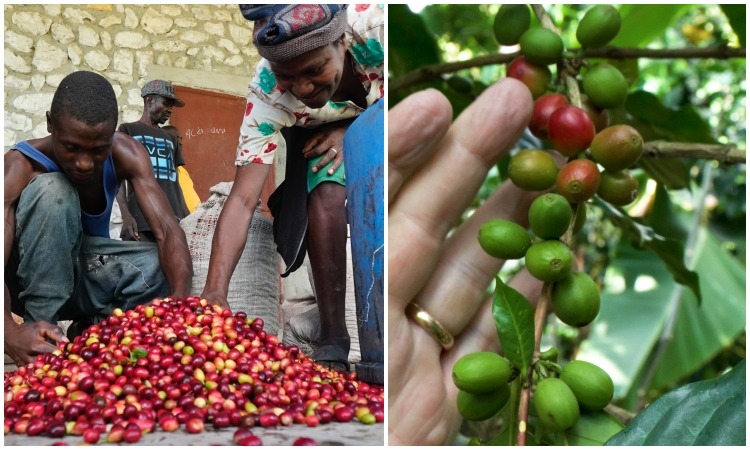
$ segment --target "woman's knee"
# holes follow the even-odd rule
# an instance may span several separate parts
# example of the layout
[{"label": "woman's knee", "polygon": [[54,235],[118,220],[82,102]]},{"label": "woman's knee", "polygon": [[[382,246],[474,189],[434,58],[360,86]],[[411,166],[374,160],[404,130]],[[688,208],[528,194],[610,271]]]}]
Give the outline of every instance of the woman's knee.
[{"label": "woman's knee", "polygon": [[325,182],[316,186],[309,194],[309,200],[311,204],[326,207],[344,207],[346,198],[346,187],[340,184],[332,182]]}]

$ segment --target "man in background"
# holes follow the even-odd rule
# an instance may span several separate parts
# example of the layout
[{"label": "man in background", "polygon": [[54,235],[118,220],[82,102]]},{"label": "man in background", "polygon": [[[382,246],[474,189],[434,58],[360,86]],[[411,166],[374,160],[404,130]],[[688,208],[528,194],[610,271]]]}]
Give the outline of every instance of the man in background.
[{"label": "man in background", "polygon": [[[174,107],[183,107],[186,103],[176,97],[172,83],[164,80],[153,80],[146,83],[140,92],[144,100],[144,110],[140,119],[136,122],[120,124],[118,130],[133,137],[143,145],[150,158],[156,180],[164,192],[178,221],[187,216],[189,212],[179,181],[178,167],[185,164],[177,137],[174,133],[165,130],[160,126],[168,121]],[[125,183],[117,196],[123,220],[121,235],[122,240],[155,241],[154,236],[139,207],[129,186]]]}]

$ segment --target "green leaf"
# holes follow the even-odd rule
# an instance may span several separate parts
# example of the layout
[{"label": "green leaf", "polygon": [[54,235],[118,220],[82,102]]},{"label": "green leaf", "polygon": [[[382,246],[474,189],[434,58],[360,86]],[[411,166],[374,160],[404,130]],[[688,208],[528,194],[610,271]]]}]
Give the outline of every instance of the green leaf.
[{"label": "green leaf", "polygon": [[650,177],[670,190],[685,189],[690,187],[690,175],[689,168],[681,159],[673,157],[664,157],[658,158],[642,157],[637,164],[646,171]]},{"label": "green leaf", "polygon": [[666,264],[668,269],[677,282],[690,288],[697,300],[699,306],[702,302],[702,297],[700,289],[700,280],[698,274],[694,271],[687,270],[684,260],[685,249],[683,244],[675,240],[660,238],[645,242],[644,247],[649,250],[657,254]]},{"label": "green leaf", "polygon": [[661,258],[664,262],[676,281],[687,286],[691,289],[700,305],[702,301],[698,274],[687,269],[684,260],[684,245],[676,240],[665,238],[659,235],[651,228],[638,222],[619,209],[606,202],[596,198],[594,203],[601,208],[609,219],[623,231],[623,235],[634,245],[653,252]]},{"label": "green leaf", "polygon": [[692,445],[701,446],[733,446],[746,445],[746,368],[744,359],[730,371],[714,379],[697,382],[686,385],[661,397],[641,413],[622,431],[609,440],[606,445],[659,445],[682,446]]},{"label": "green leaf", "polygon": [[724,4],[720,6],[727,18],[733,30],[738,37],[739,42],[742,43],[746,42],[746,4]]},{"label": "green leaf", "polygon": [[[691,250],[694,271],[702,274],[710,272],[711,277],[704,277],[700,287],[705,302],[699,307],[692,299],[692,294],[675,283],[661,260],[654,254],[637,250],[622,241],[617,249],[615,258],[607,269],[602,290],[600,314],[591,325],[590,335],[582,344],[577,358],[597,364],[609,373],[615,384],[615,399],[622,399],[641,390],[638,378],[646,369],[668,323],[674,319],[674,326],[661,361],[650,362],[657,367],[652,382],[647,388],[666,388],[693,374],[712,359],[745,329],[746,308],[745,301],[745,267],[728,253],[706,228],[701,228]],[[681,301],[676,307],[674,301]]]},{"label": "green leaf", "polygon": [[646,217],[645,223],[653,228],[655,232],[663,236],[670,236],[681,242],[685,242],[688,234],[687,226],[679,219],[679,211],[674,206],[671,200],[669,193],[663,184],[658,184],[656,190],[653,203]]},{"label": "green leaf", "polygon": [[130,353],[130,362],[135,363],[139,358],[143,358],[148,356],[148,352],[146,349],[138,347]]},{"label": "green leaf", "polygon": [[456,4],[432,4],[423,9],[419,14],[424,20],[428,30],[437,35],[439,40],[447,40],[459,46],[464,50],[469,50],[475,54],[479,54],[497,51],[498,45],[494,37],[493,26],[494,15],[489,12],[490,5]]},{"label": "green leaf", "polygon": [[426,28],[424,22],[420,16],[411,12],[407,6],[402,4],[389,5],[388,21],[389,35],[388,57],[389,71],[398,76],[426,65],[435,64],[441,62],[441,56],[435,38]]},{"label": "green leaf", "polygon": [[620,31],[610,44],[616,47],[644,47],[656,39],[663,37],[667,29],[671,27],[675,21],[695,5],[647,4],[626,4],[619,7],[622,20]]},{"label": "green leaf", "polygon": [[583,413],[574,427],[566,433],[567,445],[580,446],[603,445],[613,436],[623,429],[623,425],[618,422],[614,417],[603,411],[591,413]]},{"label": "green leaf", "polygon": [[685,375],[694,373],[714,358],[721,349],[728,347],[745,328],[746,308],[746,274],[745,267],[725,250],[717,239],[705,229],[700,229],[694,247],[693,270],[698,273],[707,275],[702,277],[701,284],[702,297],[707,300],[699,307],[687,292],[681,295],[677,319],[672,338],[666,347],[665,353],[657,368],[656,374],[651,384],[652,388],[661,389],[668,388],[683,379]]},{"label": "green leaf", "polygon": [[687,105],[677,110],[666,107],[657,96],[647,91],[637,90],[628,95],[625,105],[627,111],[638,120],[650,125],[664,138],[673,142],[716,143],[709,125],[691,105]]},{"label": "green leaf", "polygon": [[496,277],[496,287],[493,300],[492,311],[500,341],[506,358],[524,374],[530,369],[534,348],[534,311],[529,300],[517,291],[503,283],[500,277]]},{"label": "green leaf", "polygon": [[621,431],[624,427],[616,418],[604,411],[598,411],[596,412],[582,412],[578,421],[574,427],[566,432],[562,433],[552,433],[546,434],[542,440],[542,444],[546,445],[565,446],[599,446],[603,445],[612,437]]},{"label": "green leaf", "polygon": [[590,326],[590,335],[582,343],[576,358],[594,363],[602,368],[612,377],[615,386],[614,399],[623,399],[630,390],[638,374],[643,370],[669,316],[669,305],[676,284],[662,262],[656,255],[637,249],[622,240],[615,251],[615,258],[607,267],[601,293],[601,305],[599,314]]}]

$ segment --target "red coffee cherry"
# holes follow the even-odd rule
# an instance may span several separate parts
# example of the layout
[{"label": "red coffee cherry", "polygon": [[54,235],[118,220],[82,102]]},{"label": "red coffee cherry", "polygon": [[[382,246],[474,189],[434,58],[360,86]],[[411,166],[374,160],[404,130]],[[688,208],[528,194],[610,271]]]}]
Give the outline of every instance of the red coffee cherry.
[{"label": "red coffee cherry", "polygon": [[558,174],[556,182],[556,189],[558,193],[566,198],[571,203],[578,203],[583,202],[593,197],[597,192],[600,182],[600,174],[597,166],[593,161],[586,159],[577,159],[569,162],[561,168]]},{"label": "red coffee cherry", "polygon": [[544,140],[548,139],[548,125],[551,114],[558,109],[565,106],[569,106],[568,100],[564,95],[556,93],[549,93],[541,96],[535,100],[532,117],[528,127],[531,133],[538,138]]},{"label": "red coffee cherry", "polygon": [[532,93],[532,97],[536,98],[542,95],[546,91],[546,87],[551,81],[551,73],[548,67],[534,64],[530,62],[523,56],[519,56],[510,62],[507,68],[507,75],[508,77],[517,79],[526,85]]},{"label": "red coffee cherry", "polygon": [[565,106],[554,111],[550,116],[548,126],[548,136],[554,147],[557,151],[566,156],[572,157],[588,148],[594,138],[596,133],[594,125],[590,118],[583,109],[573,106]]}]

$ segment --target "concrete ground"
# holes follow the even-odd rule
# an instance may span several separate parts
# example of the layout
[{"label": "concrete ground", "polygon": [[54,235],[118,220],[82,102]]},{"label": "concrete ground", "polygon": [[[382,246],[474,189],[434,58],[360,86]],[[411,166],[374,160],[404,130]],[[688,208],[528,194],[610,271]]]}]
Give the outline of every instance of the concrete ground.
[{"label": "concrete ground", "polygon": [[[384,423],[379,423],[367,425],[354,421],[347,423],[337,423],[333,422],[315,427],[308,427],[304,425],[278,426],[274,428],[266,428],[256,427],[251,430],[261,439],[263,445],[284,446],[291,446],[298,437],[306,437],[315,440],[319,446],[384,446]],[[221,429],[215,429],[209,424],[204,432],[197,434],[189,434],[182,428],[174,432],[157,431],[143,436],[140,441],[134,444],[110,444],[103,442],[98,445],[192,446],[237,445],[231,440],[236,428],[232,427]],[[81,436],[67,436],[63,438],[52,438],[40,436],[29,437],[25,435],[9,434],[4,436],[4,446],[46,446],[61,442],[70,445],[86,445]]]}]

